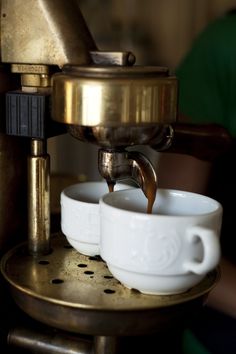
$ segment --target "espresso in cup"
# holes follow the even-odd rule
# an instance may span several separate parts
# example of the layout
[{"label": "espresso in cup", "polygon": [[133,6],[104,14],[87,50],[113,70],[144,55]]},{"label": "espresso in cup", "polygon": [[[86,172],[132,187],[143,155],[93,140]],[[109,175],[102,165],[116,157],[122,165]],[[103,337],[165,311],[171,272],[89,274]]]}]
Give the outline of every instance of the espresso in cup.
[{"label": "espresso in cup", "polygon": [[151,215],[146,213],[147,200],[140,189],[130,189],[107,194],[100,199],[100,220],[101,224],[100,255],[107,264],[110,271],[124,286],[138,290],[146,294],[174,294],[184,292],[197,284],[212,270],[218,265],[220,258],[220,235],[222,219],[222,205],[215,200],[199,194],[169,189],[158,189],[155,201]]}]

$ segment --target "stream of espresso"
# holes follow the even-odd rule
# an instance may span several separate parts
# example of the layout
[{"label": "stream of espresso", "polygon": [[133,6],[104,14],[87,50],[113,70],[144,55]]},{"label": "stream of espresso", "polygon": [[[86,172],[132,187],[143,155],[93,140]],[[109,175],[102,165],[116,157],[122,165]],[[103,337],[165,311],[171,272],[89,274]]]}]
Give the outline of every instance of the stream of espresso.
[{"label": "stream of espresso", "polygon": [[[156,184],[150,183],[149,183],[146,191],[147,203],[147,214],[152,214],[152,210],[154,202],[155,202],[156,194]],[[107,181],[108,188],[110,193],[114,191],[115,182]]]},{"label": "stream of espresso", "polygon": [[147,208],[147,214],[152,214],[153,205],[155,201],[156,195],[156,187],[155,189],[153,188],[148,188],[147,193],[147,201],[148,199]]},{"label": "stream of espresso", "polygon": [[110,193],[114,191],[115,182],[109,181],[107,181],[108,188]]}]

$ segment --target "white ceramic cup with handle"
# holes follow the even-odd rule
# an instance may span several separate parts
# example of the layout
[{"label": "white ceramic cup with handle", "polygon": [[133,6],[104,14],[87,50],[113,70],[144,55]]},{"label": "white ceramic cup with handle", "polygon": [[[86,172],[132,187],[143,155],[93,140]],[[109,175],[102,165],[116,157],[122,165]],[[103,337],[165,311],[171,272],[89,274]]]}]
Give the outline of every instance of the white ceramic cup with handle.
[{"label": "white ceramic cup with handle", "polygon": [[[93,256],[100,254],[100,219],[99,198],[108,192],[108,184],[104,181],[96,181],[94,182],[82,182],[69,186],[62,191],[60,196],[61,210],[61,229],[71,246],[84,255]],[[127,188],[132,188],[131,186],[121,183],[117,183],[114,187],[114,191]]]},{"label": "white ceramic cup with handle", "polygon": [[129,288],[133,288],[145,294],[173,294],[185,292],[197,284],[212,270],[218,265],[220,258],[220,235],[222,219],[222,205],[215,200],[203,195],[189,192],[167,189],[158,189],[152,214],[146,214],[147,200],[143,193],[140,189],[133,189],[104,195],[100,200],[101,226],[100,255],[107,264],[110,271],[122,284]]}]

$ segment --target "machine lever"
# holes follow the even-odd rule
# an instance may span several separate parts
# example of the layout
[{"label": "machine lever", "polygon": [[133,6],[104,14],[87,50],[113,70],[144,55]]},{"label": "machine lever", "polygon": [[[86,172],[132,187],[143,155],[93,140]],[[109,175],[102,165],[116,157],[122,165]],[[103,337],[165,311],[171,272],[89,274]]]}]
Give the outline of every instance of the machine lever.
[{"label": "machine lever", "polygon": [[181,123],[177,123],[172,125],[174,130],[174,136],[171,147],[165,151],[167,152],[176,153],[191,155],[199,159],[209,161],[213,161],[222,155],[229,150],[232,145],[233,139],[225,128],[220,125],[216,124],[195,124]]}]

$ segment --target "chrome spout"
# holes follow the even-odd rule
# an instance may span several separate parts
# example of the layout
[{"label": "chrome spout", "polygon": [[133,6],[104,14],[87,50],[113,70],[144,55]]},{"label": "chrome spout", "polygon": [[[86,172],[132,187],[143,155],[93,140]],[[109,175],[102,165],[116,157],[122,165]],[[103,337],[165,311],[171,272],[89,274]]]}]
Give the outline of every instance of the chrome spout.
[{"label": "chrome spout", "polygon": [[128,154],[128,158],[130,162],[132,174],[132,179],[137,183],[144,193],[147,198],[150,198],[150,189],[156,196],[157,184],[157,177],[154,169],[150,161],[147,157],[142,154],[138,152],[129,152]]},{"label": "chrome spout", "polygon": [[116,181],[120,181],[126,179],[130,179],[134,181],[142,190],[148,200],[148,211],[151,212],[152,206],[155,200],[156,193],[157,187],[157,177],[154,169],[149,159],[140,152],[121,150],[112,150],[100,149],[98,159],[98,168],[101,175],[107,181],[108,185],[114,185]]}]

